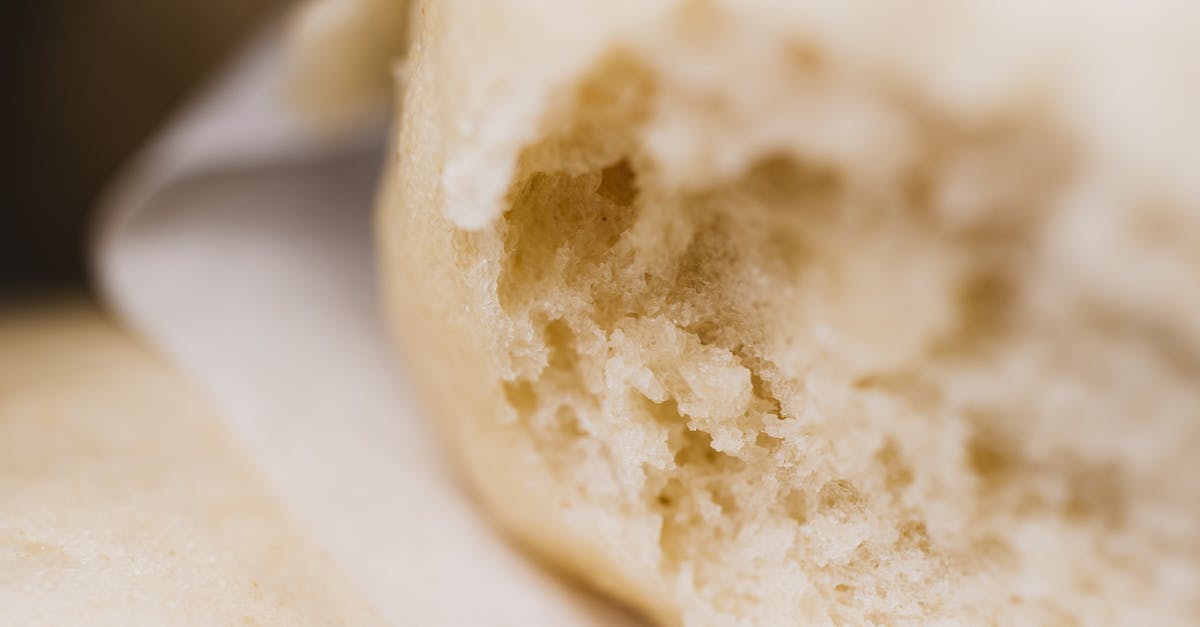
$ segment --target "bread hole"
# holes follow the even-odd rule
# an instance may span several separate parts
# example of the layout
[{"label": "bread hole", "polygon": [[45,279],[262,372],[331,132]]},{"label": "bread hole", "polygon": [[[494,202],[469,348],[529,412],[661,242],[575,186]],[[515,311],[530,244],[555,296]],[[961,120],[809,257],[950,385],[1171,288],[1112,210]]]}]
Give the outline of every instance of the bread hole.
[{"label": "bread hole", "polygon": [[633,138],[613,138],[614,131],[632,134],[641,123],[651,117],[657,84],[654,74],[632,54],[626,51],[617,50],[603,58],[587,79],[579,85],[574,104],[575,116],[567,132],[562,134],[563,143],[580,150],[590,148],[594,151],[604,140],[613,141],[620,139],[631,142]]},{"label": "bread hole", "polygon": [[657,490],[653,492],[652,506],[662,510],[679,506],[684,503],[686,495],[684,491],[684,485],[679,476],[667,476],[659,475],[657,482],[660,486]]},{"label": "bread hole", "polygon": [[552,426],[552,431],[566,439],[577,439],[587,436],[586,432],[582,428],[576,410],[572,407],[568,405],[563,405],[558,408],[554,414],[555,421]]},{"label": "bread hole", "polygon": [[589,436],[583,428],[576,410],[573,406],[562,404],[550,411],[543,410],[535,412],[528,418],[529,434],[541,459],[553,472],[564,476],[575,475],[579,469],[574,463],[579,452],[578,443]]},{"label": "bread hole", "polygon": [[[867,542],[863,542],[856,547],[851,558],[849,565],[851,568],[860,572],[872,572],[879,569],[881,562],[880,556],[872,548]],[[874,591],[874,593],[881,596],[885,593],[881,586],[877,586]]]},{"label": "bread hole", "polygon": [[[701,273],[695,272],[696,268],[685,264],[684,269],[692,270],[691,274],[681,273],[681,278],[736,277],[739,262],[753,266],[756,270],[792,284],[802,274],[811,269],[817,254],[829,239],[830,228],[843,218],[837,210],[844,202],[845,187],[840,171],[831,166],[803,161],[794,155],[779,153],[759,159],[741,177],[685,199],[696,229],[691,255],[706,261]],[[753,303],[735,302],[731,303],[744,309]],[[730,206],[738,207],[736,213],[729,211]]]},{"label": "bread hole", "polygon": [[843,184],[840,173],[832,166],[815,163],[804,163],[789,154],[775,154],[763,158],[756,162],[738,182],[739,193],[754,195],[766,207],[803,207],[807,201],[818,200],[827,202],[812,203],[812,208],[833,209],[827,201],[842,190]]},{"label": "bread hole", "polygon": [[[719,296],[721,291],[712,289],[725,283],[724,277],[738,267],[741,254],[730,234],[734,227],[727,218],[719,214],[712,214],[697,218],[696,228],[686,249],[681,256],[671,301],[683,303],[692,302],[699,293],[711,296]],[[705,322],[712,330],[720,324],[716,319]]]},{"label": "bread hole", "polygon": [[[640,400],[648,415],[658,424],[669,427],[682,427],[686,430],[686,420],[681,414],[676,401],[673,399],[668,399],[660,403],[653,401],[639,393],[635,393],[635,397]],[[673,447],[674,450],[679,447]]]},{"label": "bread hole", "polygon": [[764,432],[759,432],[755,437],[755,446],[770,452],[778,450],[782,443],[781,439],[771,436]]},{"label": "bread hole", "polygon": [[693,445],[686,423],[686,418],[681,415],[677,403],[672,398],[658,404],[638,392],[632,392],[634,403],[641,407],[642,414],[665,431],[667,446],[674,457],[677,466],[682,458],[681,452]]},{"label": "bread hole", "polygon": [[568,323],[560,319],[556,319],[549,322],[546,326],[543,333],[544,340],[549,352],[548,361],[548,368],[560,371],[573,371],[577,368],[579,357],[575,347],[575,335]]},{"label": "bread hole", "polygon": [[728,329],[718,320],[710,318],[704,318],[689,325],[682,327],[685,331],[695,336],[703,346],[719,346],[726,348],[721,341],[722,335],[728,332]]},{"label": "bread hole", "polygon": [[557,467],[569,465],[569,460],[574,453],[573,444],[588,436],[582,427],[576,409],[568,405],[560,405],[551,412],[547,411],[538,412],[532,415],[530,424],[532,437],[539,446],[539,451],[549,461],[553,462]]},{"label": "bread hole", "polygon": [[556,100],[553,111],[547,113],[545,126],[541,129],[542,140],[524,150],[518,159],[518,172],[533,172],[570,165],[592,164],[608,156],[607,163],[612,162],[636,146],[639,127],[653,115],[657,81],[654,73],[631,52],[617,49],[603,56],[576,86],[570,99]]},{"label": "bread hole", "polygon": [[993,488],[1012,473],[1016,465],[1017,458],[1011,444],[994,431],[978,429],[967,441],[967,463],[970,470],[979,478],[986,488]]},{"label": "bread hole", "polygon": [[689,505],[691,500],[684,490],[683,484],[679,478],[674,477],[667,480],[662,488],[655,496],[651,507],[658,511],[661,521],[659,544],[662,555],[661,569],[669,573],[679,567],[686,553],[693,545],[689,540],[692,529],[689,523],[694,513]]},{"label": "bread hole", "polygon": [[898,530],[898,536],[897,543],[900,548],[913,549],[926,553],[931,552],[932,548],[926,524],[922,521],[918,520],[910,520],[901,524]]},{"label": "bread hole", "polygon": [[[632,205],[637,196],[637,191],[635,174],[627,159],[623,159],[603,169],[600,176],[600,181],[596,189],[596,193],[620,206],[627,206]],[[609,216],[601,216],[601,221],[607,221]]]},{"label": "bread hole", "polygon": [[687,423],[689,419],[681,413],[675,400],[669,399],[661,403],[654,402],[639,393],[636,396],[648,416],[656,423],[666,428],[668,436],[668,444],[677,467],[741,468],[742,464],[740,460],[712,448],[712,435],[705,431],[691,428]]},{"label": "bread hole", "polygon": [[799,489],[792,489],[787,491],[783,499],[783,505],[787,515],[801,524],[804,524],[808,519],[809,514],[808,509],[808,499],[804,491]]},{"label": "bread hole", "polygon": [[753,393],[755,397],[765,402],[766,410],[770,413],[781,418],[783,417],[782,405],[779,399],[772,391],[769,385],[759,373],[761,368],[760,364],[749,365],[747,360],[739,356],[741,363],[746,366],[750,371],[750,379]]},{"label": "bread hole", "polygon": [[712,448],[712,436],[705,431],[686,428],[682,431],[681,445],[675,451],[674,458],[677,466],[702,465],[714,466],[718,465],[722,458],[730,457]]},{"label": "bread hole", "polygon": [[[770,276],[790,286],[813,263],[814,242],[825,229],[822,225],[834,217],[839,184],[832,172],[808,166],[788,157],[778,156],[760,162],[737,180],[682,200],[691,227],[686,247],[679,258],[674,289],[668,296],[668,302],[685,304],[692,308],[703,303],[709,316],[726,342],[724,348],[734,350],[733,343],[746,340],[728,332],[728,321],[752,316],[763,304],[764,294],[744,287],[747,279]],[[743,331],[754,327],[742,324]]]},{"label": "bread hole", "polygon": [[[925,103],[910,101],[907,105],[923,140],[901,186],[910,214],[926,225],[967,245],[974,246],[1022,240],[1031,234],[1040,220],[1051,214],[1047,209],[1053,198],[1070,179],[1077,160],[1075,142],[1058,130],[1039,122],[1045,117],[1033,108],[1017,107],[1003,114],[967,120],[951,120]],[[1013,163],[1023,163],[1021,168],[1004,167]]]},{"label": "bread hole", "polygon": [[904,458],[894,440],[888,439],[877,453],[875,457],[883,472],[885,485],[895,497],[905,488],[913,482],[913,474],[910,466]]},{"label": "bread hole", "polygon": [[723,515],[731,515],[738,510],[737,500],[732,489],[731,477],[744,469],[745,463],[734,457],[713,449],[711,435],[705,431],[685,428],[679,432],[680,444],[674,453],[675,468],[672,479],[687,483],[706,494],[713,504],[719,506]]},{"label": "bread hole", "polygon": [[966,350],[979,348],[1003,336],[1015,296],[1015,290],[1009,278],[997,272],[988,271],[977,273],[967,278],[960,286],[958,296],[960,317],[958,327],[952,336],[947,339],[943,350]]},{"label": "bread hole", "polygon": [[502,308],[511,315],[553,294],[576,292],[608,315],[621,313],[634,277],[619,276],[631,266],[630,258],[618,259],[614,250],[636,220],[639,188],[636,160],[632,158],[639,124],[652,115],[656,85],[653,73],[628,52],[616,50],[604,56],[575,88],[573,98],[556,103],[557,110],[547,114],[547,128],[541,129],[543,140],[524,149],[518,159],[518,173],[508,190],[508,209],[497,232],[503,233],[505,248],[497,288]]},{"label": "bread hole", "polygon": [[805,40],[791,40],[786,43],[784,48],[786,56],[792,66],[804,74],[815,74],[824,69],[827,63],[826,55],[823,49],[813,42]]},{"label": "bread hole", "polygon": [[[510,209],[504,216],[505,250],[497,285],[498,296],[505,311],[514,313],[535,302],[551,289],[562,289],[563,283],[585,291],[601,277],[607,263],[612,261],[612,249],[633,223],[636,212],[630,195],[636,193],[633,171],[626,160],[604,169],[577,175],[558,172],[535,172],[513,187],[510,193]],[[609,196],[627,200],[624,204],[612,201]]]},{"label": "bread hole", "polygon": [[846,512],[856,510],[861,507],[863,500],[861,493],[849,480],[838,479],[826,482],[818,492],[818,500],[822,508],[828,510]]},{"label": "bread hole", "polygon": [[1030,460],[1022,457],[1011,439],[995,429],[979,425],[967,444],[967,461],[969,469],[979,477],[982,495],[997,498],[1003,495],[1003,507],[1020,515],[1029,515],[1049,509],[1057,511],[1074,520],[1087,519],[1118,528],[1126,519],[1129,498],[1125,489],[1125,478],[1118,466],[1081,459],[1068,455],[1053,456],[1044,460]]},{"label": "bread hole", "polygon": [[508,402],[521,418],[528,418],[536,409],[538,402],[538,398],[531,382],[527,380],[507,381],[503,384],[505,396]]}]

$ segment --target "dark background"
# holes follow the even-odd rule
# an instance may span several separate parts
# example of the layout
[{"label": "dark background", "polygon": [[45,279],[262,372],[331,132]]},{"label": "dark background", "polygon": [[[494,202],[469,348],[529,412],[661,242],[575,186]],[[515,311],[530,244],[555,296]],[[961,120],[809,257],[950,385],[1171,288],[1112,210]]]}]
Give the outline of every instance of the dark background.
[{"label": "dark background", "polygon": [[0,295],[46,288],[78,287],[86,284],[86,240],[92,206],[105,184],[183,101],[236,50],[261,22],[282,8],[277,0],[21,0],[0,3],[0,87],[3,91],[0,126]]}]

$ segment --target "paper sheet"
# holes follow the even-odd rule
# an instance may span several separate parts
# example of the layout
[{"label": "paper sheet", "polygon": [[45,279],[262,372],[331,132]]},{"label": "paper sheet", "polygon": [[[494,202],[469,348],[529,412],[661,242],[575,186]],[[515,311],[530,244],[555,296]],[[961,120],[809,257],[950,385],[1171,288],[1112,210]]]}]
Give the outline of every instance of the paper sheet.
[{"label": "paper sheet", "polygon": [[343,138],[316,137],[290,116],[278,99],[282,52],[275,32],[264,35],[144,153],[103,206],[96,245],[97,274],[106,298],[128,323],[161,349],[202,386],[288,506],[391,623],[398,625],[630,625],[629,615],[560,580],[524,556],[494,530],[459,485],[425,416],[414,402],[382,326],[375,297],[371,210],[377,172],[383,162],[384,121]]}]

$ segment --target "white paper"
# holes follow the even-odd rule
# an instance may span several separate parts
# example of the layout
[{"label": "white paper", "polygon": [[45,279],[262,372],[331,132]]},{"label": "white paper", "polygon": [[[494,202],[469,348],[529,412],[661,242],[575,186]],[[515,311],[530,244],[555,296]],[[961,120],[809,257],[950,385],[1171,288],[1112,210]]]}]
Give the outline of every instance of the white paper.
[{"label": "white paper", "polygon": [[105,202],[97,238],[97,277],[111,306],[201,385],[291,510],[335,558],[385,618],[395,625],[632,625],[630,616],[558,579],[528,559],[493,529],[459,484],[430,425],[415,404],[379,319],[372,254],[371,208],[386,132],[382,122],[351,136],[319,139],[292,118],[279,100],[281,53],[277,35],[265,35],[146,151]]}]

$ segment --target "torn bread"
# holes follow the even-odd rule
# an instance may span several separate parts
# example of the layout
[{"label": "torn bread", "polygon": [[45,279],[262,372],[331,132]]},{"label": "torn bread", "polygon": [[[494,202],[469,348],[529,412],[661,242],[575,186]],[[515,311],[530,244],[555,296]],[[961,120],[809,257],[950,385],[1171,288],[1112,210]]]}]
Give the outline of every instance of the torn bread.
[{"label": "torn bread", "polygon": [[1200,180],[1200,75],[1196,71],[1200,7],[1166,0],[1099,7],[1085,2],[596,2],[549,0],[485,3],[448,0],[417,3],[400,90],[399,121],[378,217],[386,285],[398,335],[481,498],[508,531],[546,559],[667,625],[923,624],[1188,625],[1200,622]]}]

